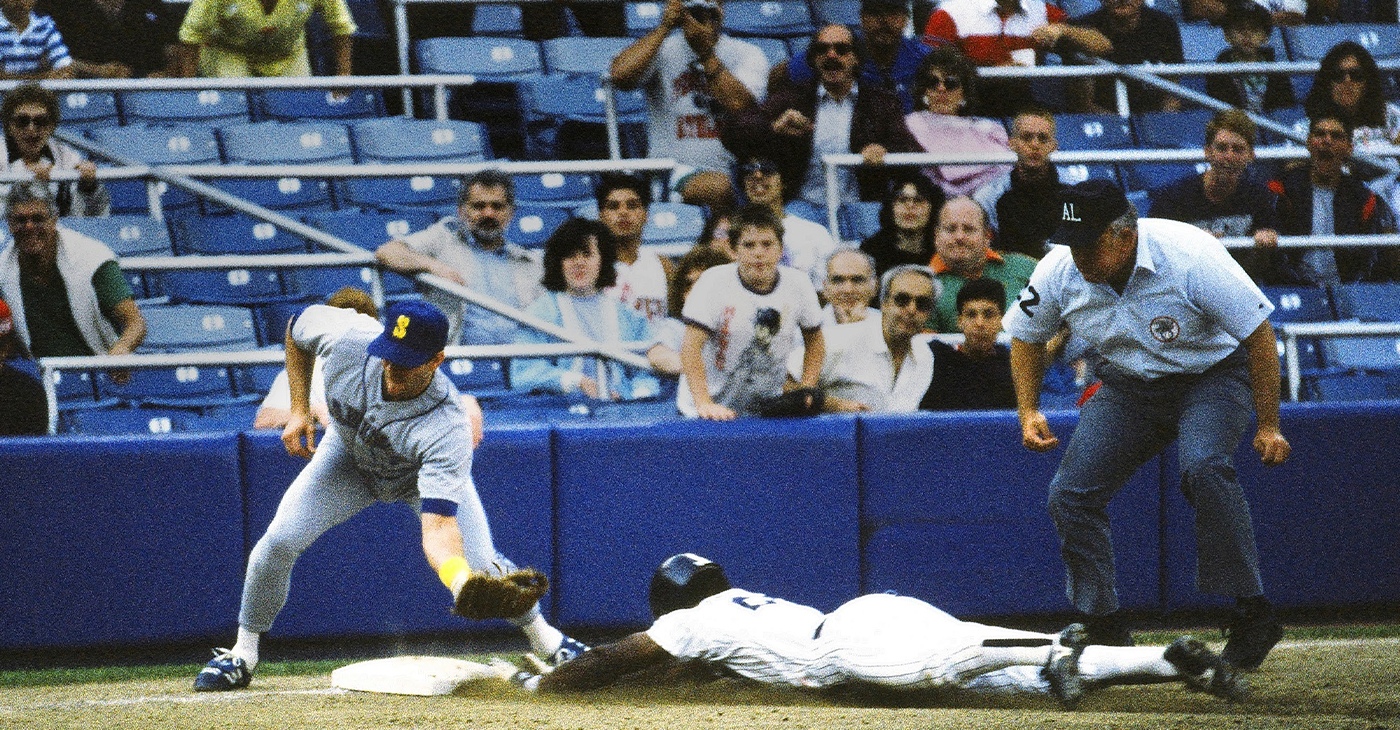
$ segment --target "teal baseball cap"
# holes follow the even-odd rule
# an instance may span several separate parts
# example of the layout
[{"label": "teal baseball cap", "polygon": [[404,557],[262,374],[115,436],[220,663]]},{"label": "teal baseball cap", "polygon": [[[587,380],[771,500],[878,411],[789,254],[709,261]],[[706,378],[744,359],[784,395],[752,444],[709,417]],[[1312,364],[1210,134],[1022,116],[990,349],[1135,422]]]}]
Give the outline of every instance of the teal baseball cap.
[{"label": "teal baseball cap", "polygon": [[446,316],[435,306],[422,301],[408,300],[393,303],[386,308],[384,316],[385,330],[368,346],[368,353],[400,367],[416,368],[430,360],[446,346],[449,327]]}]

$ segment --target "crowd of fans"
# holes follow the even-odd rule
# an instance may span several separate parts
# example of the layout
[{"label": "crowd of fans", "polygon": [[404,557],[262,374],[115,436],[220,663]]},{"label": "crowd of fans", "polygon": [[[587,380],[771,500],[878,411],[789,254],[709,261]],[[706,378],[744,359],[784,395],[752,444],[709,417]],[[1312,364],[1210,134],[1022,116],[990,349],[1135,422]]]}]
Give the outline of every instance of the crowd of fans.
[{"label": "crowd of fans", "polygon": [[[664,188],[674,199],[706,206],[707,225],[690,252],[672,261],[640,246],[655,192],[649,180],[626,174],[601,174],[596,189],[597,221],[571,220],[555,231],[541,251],[517,245],[506,235],[516,207],[512,177],[489,170],[464,179],[456,215],[380,246],[376,258],[389,272],[438,275],[594,341],[645,344],[654,374],[586,358],[518,360],[509,368],[515,388],[610,400],[672,397],[684,415],[723,419],[745,414],[1013,407],[1006,349],[995,343],[1002,313],[1015,304],[1059,219],[1056,114],[1030,102],[1033,81],[980,79],[977,66],[1041,65],[1052,52],[1071,64],[1092,55],[1123,64],[1182,60],[1178,21],[1135,0],[1105,0],[1099,9],[1077,18],[1039,0],[944,0],[910,35],[911,9],[899,0],[864,0],[858,26],[819,27],[802,53],[772,67],[757,46],[723,32],[724,5],[714,0],[667,0],[658,25],[612,59],[611,78],[618,89],[641,89],[648,101],[650,154],[680,163]],[[1400,280],[1400,247],[1278,248],[1279,236],[1395,232],[1396,168],[1393,158],[1359,160],[1353,155],[1397,142],[1397,111],[1385,101],[1392,83],[1363,46],[1346,40],[1326,55],[1306,97],[1308,159],[1291,165],[1260,167],[1253,158],[1259,131],[1246,113],[1292,107],[1297,101],[1287,74],[1257,73],[1210,77],[1209,94],[1239,108],[1214,114],[1202,140],[1208,167],[1150,193],[1150,216],[1188,221],[1216,235],[1252,237],[1255,246],[1231,251],[1259,284],[1334,286],[1351,282]],[[11,239],[0,253],[0,372],[7,384],[25,375],[13,363],[26,357],[127,353],[141,343],[146,325],[109,247],[57,225],[59,216],[106,215],[110,201],[90,162],[52,137],[62,112],[53,93],[26,83],[5,95],[0,111],[5,133],[0,170],[31,172],[35,182],[9,185],[5,208]],[[344,0],[193,2],[181,23],[157,0],[5,0],[0,1],[0,77],[12,79],[310,75],[305,22],[318,12],[329,30],[331,72],[351,74],[353,20]],[[1276,26],[1355,16],[1336,4],[1197,1],[1185,3],[1187,15],[1220,24],[1229,44],[1218,61],[1274,61],[1267,39]],[[822,225],[827,196],[823,154],[857,153],[864,163],[838,173],[840,201],[880,201],[880,230],[863,241],[843,243]],[[544,341],[510,319],[430,289],[423,295],[450,315],[452,344],[502,344]],[[621,35],[621,17],[603,4],[538,3],[530,33]],[[883,165],[888,152],[1012,152],[1015,165],[936,164],[920,169]],[[1068,111],[1103,112],[1116,107],[1111,78],[1088,77],[1068,85]],[[1178,110],[1179,98],[1131,81],[1127,100],[1133,112]],[[76,170],[76,181],[51,182],[51,170]],[[963,334],[961,346],[929,338],[928,333]]]}]

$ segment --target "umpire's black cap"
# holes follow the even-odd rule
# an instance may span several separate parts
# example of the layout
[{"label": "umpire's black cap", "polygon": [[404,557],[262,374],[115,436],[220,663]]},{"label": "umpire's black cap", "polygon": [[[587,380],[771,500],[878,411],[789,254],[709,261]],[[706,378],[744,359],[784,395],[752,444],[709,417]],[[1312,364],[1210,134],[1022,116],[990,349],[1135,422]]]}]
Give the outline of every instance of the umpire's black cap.
[{"label": "umpire's black cap", "polygon": [[1129,203],[1123,191],[1114,183],[1104,180],[1089,180],[1062,189],[1060,197],[1060,225],[1049,239],[1050,243],[1063,245],[1073,248],[1091,248],[1095,246],[1111,222],[1123,215],[1129,208]]}]

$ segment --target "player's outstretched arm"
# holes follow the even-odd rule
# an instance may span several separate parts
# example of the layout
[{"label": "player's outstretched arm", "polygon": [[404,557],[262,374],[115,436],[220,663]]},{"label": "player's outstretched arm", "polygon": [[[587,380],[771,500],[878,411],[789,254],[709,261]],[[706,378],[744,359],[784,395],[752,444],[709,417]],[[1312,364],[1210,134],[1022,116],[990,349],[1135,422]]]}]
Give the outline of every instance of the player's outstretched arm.
[{"label": "player's outstretched arm", "polygon": [[626,675],[668,663],[677,663],[676,659],[657,644],[645,633],[640,632],[628,636],[616,642],[595,647],[561,665],[551,673],[543,676],[537,689],[543,692],[564,692],[597,689],[611,685]]},{"label": "player's outstretched arm", "polygon": [[1266,320],[1243,342],[1247,354],[1251,388],[1256,412],[1257,430],[1253,445],[1265,466],[1282,465],[1289,457],[1292,448],[1281,432],[1279,416],[1280,406],[1280,372],[1273,328],[1270,322]]}]

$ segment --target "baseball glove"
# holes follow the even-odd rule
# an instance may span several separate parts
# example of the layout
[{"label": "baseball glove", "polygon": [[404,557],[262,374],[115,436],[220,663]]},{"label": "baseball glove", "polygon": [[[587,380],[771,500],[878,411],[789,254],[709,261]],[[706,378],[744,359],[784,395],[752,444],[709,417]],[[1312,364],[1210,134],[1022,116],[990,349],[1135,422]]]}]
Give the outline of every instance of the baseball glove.
[{"label": "baseball glove", "polygon": [[528,612],[548,590],[549,582],[545,575],[531,567],[499,577],[494,577],[479,573],[472,574],[457,593],[452,614],[475,620],[516,617]]}]

